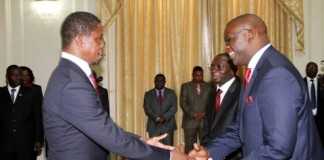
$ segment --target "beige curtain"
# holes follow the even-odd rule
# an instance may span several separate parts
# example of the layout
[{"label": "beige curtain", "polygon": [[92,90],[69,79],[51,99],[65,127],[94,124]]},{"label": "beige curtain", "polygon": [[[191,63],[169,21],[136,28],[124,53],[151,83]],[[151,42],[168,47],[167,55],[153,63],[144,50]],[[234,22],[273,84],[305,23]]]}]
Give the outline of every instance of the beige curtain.
[{"label": "beige curtain", "polygon": [[[194,65],[202,65],[205,69],[205,76],[209,75],[207,68],[213,56],[223,51],[224,44],[223,39],[223,33],[225,25],[231,18],[244,13],[254,13],[262,17],[268,26],[268,30],[272,44],[284,53],[289,57],[292,55],[292,25],[296,22],[278,0],[125,0],[121,1],[113,0],[97,0],[100,19],[105,19],[105,24],[109,24],[115,19],[117,34],[116,39],[117,45],[116,78],[117,86],[116,90],[117,104],[117,123],[127,130],[143,136],[147,136],[145,128],[146,118],[143,108],[143,97],[145,92],[153,87],[153,79],[155,74],[162,73],[166,75],[167,81],[167,87],[174,89],[179,96],[180,85],[184,82],[191,80],[191,71]],[[175,143],[179,144],[183,143],[183,136],[181,126],[182,111],[178,106],[177,119],[178,129],[175,135]],[[301,4],[303,0],[298,0]],[[109,10],[106,8],[116,8]]]}]

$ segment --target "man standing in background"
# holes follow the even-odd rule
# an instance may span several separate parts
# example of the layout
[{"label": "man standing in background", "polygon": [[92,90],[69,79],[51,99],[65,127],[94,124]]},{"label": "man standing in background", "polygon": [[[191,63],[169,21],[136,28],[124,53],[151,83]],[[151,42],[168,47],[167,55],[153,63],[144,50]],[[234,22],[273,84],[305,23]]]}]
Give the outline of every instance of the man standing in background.
[{"label": "man standing in background", "polygon": [[192,80],[181,85],[181,89],[180,98],[180,105],[183,111],[182,127],[184,131],[185,149],[186,154],[193,149],[193,144],[197,142],[197,137],[199,140],[199,142],[202,142],[202,138],[204,134],[203,127],[203,120],[205,116],[205,112],[209,94],[210,90],[210,85],[204,81],[204,74],[202,67],[198,66],[194,66],[192,73]]},{"label": "man standing in background", "polygon": [[144,98],[144,111],[148,118],[147,121],[147,132],[149,133],[149,137],[159,136],[165,133],[168,133],[167,137],[162,140],[162,143],[169,145],[173,145],[173,138],[174,132],[177,128],[175,119],[175,115],[177,111],[177,98],[174,90],[165,87],[166,79],[163,74],[157,74],[154,79],[155,88],[152,89],[146,92]]},{"label": "man standing in background", "polygon": [[21,71],[17,65],[12,65],[7,68],[6,77],[7,85],[0,88],[0,104],[1,108],[0,113],[0,145],[1,159],[8,160],[35,160],[35,151],[39,151],[40,147],[42,146],[43,140],[42,120],[41,115],[41,102],[31,89],[22,85],[21,84]]},{"label": "man standing in background", "polygon": [[324,119],[323,115],[324,105],[324,91],[320,84],[320,81],[317,74],[318,74],[318,65],[314,62],[309,62],[306,66],[306,77],[304,77],[305,82],[307,86],[308,90],[309,97],[312,105],[312,112],[315,119],[316,124],[319,131],[320,137],[322,141],[322,145],[324,141],[324,128],[322,123],[321,125],[322,120]]}]

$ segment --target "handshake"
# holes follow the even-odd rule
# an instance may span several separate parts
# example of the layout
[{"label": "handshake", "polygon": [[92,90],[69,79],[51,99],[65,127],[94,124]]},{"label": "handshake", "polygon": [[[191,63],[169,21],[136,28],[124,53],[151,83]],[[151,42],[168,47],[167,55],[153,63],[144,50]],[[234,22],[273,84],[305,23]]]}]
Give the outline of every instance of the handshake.
[{"label": "handshake", "polygon": [[211,160],[211,158],[209,158],[209,154],[207,150],[204,147],[197,144],[194,144],[194,149],[190,151],[188,155],[184,153],[184,152],[181,148],[181,146],[177,146],[177,147],[166,145],[160,142],[160,140],[165,139],[163,138],[167,137],[167,133],[164,134],[160,136],[154,137],[153,137],[147,140],[143,140],[148,144],[159,148],[165,149],[170,151],[170,160]]}]

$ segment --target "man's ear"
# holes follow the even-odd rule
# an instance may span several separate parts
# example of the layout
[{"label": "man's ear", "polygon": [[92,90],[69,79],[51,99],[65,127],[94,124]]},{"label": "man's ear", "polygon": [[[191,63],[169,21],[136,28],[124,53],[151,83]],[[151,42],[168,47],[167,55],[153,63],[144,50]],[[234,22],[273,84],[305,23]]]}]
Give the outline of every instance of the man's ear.
[{"label": "man's ear", "polygon": [[248,41],[251,41],[254,37],[255,39],[256,34],[256,30],[252,29],[250,29],[249,31],[248,29],[247,35]]},{"label": "man's ear", "polygon": [[78,47],[82,47],[84,43],[84,36],[80,35],[78,35],[74,38],[74,42]]}]

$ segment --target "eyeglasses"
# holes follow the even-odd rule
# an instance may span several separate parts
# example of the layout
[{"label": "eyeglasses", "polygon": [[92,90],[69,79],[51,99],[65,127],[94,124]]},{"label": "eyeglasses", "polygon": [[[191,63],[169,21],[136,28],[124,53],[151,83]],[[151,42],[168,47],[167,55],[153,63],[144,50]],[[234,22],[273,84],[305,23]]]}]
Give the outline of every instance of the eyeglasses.
[{"label": "eyeglasses", "polygon": [[243,28],[231,34],[234,36],[229,37],[231,36],[225,36],[224,39],[225,44],[228,44],[242,32],[245,31],[250,31],[252,30],[247,28]]}]

